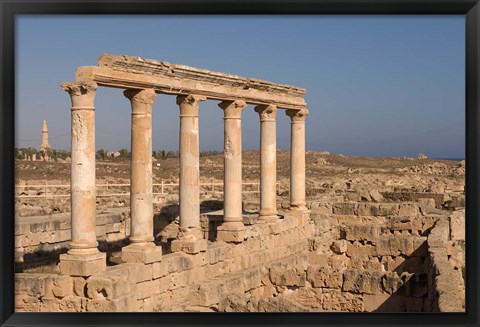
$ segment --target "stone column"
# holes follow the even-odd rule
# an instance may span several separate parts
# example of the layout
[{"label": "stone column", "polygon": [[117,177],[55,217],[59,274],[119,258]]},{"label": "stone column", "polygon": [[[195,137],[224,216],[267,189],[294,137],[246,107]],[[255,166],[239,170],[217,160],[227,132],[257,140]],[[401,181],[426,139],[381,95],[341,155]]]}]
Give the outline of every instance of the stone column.
[{"label": "stone column", "polygon": [[309,113],[307,109],[297,110],[292,110],[290,109],[285,112],[291,119],[291,140],[290,169],[290,205],[292,209],[306,210],[305,193],[305,118]]},{"label": "stone column", "polygon": [[172,251],[182,251],[193,254],[202,251],[206,251],[207,244],[207,240],[203,238],[203,233],[200,226],[200,210],[199,187],[199,136],[198,117],[200,101],[205,101],[205,96],[191,95],[181,95],[177,96],[177,103],[180,109],[179,161],[180,163],[179,186],[180,218],[180,226],[179,239],[172,242]]},{"label": "stone column", "polygon": [[136,262],[149,263],[160,261],[162,254],[161,247],[156,247],[154,243],[153,228],[153,206],[152,183],[152,110],[156,95],[155,91],[152,89],[139,90],[135,89],[124,90],[124,96],[130,100],[131,104],[131,172],[130,200],[131,216],[131,221],[130,244],[122,249],[122,259],[126,262]]},{"label": "stone column", "polygon": [[276,196],[276,117],[277,107],[274,105],[259,105],[255,107],[255,111],[259,113],[261,126],[260,127],[260,203],[259,222],[273,223],[277,221]]},{"label": "stone column", "polygon": [[241,119],[241,113],[247,106],[245,102],[240,100],[234,101],[222,101],[218,106],[224,110],[224,215],[223,224],[217,228],[217,239],[229,242],[241,242],[245,239],[246,233],[246,229],[243,223],[242,204],[242,142]]},{"label": "stone column", "polygon": [[62,83],[61,87],[70,94],[72,105],[71,112],[72,116],[71,131],[72,136],[71,151],[71,241],[68,253],[60,255],[60,273],[77,276],[88,276],[106,270],[106,255],[97,250],[98,243],[96,239],[96,199],[95,176],[95,114],[94,102],[97,86],[93,81],[78,81],[69,83]]}]

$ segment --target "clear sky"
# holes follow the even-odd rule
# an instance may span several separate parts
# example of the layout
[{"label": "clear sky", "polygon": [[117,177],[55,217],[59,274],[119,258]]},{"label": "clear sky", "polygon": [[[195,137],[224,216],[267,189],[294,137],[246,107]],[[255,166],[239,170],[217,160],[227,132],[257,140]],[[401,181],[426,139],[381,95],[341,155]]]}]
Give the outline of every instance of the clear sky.
[{"label": "clear sky", "polygon": [[[416,156],[420,153],[439,158],[463,158],[465,150],[465,69],[464,16],[130,16],[97,16],[17,16],[16,28],[16,147],[40,147],[42,120],[47,119],[50,145],[58,149],[70,149],[70,98],[58,85],[63,81],[73,81],[76,66],[95,66],[101,53],[136,56],[303,87],[307,89],[306,101],[311,114],[307,118],[307,149],[354,155],[379,156]],[[130,104],[119,89],[99,87],[96,98],[96,149],[130,149]],[[179,110],[174,96],[159,94],[153,110],[153,150],[178,150]],[[215,101],[204,101],[200,108],[200,150],[223,150],[223,113]],[[243,149],[258,149],[260,139],[258,115],[250,104],[243,113]],[[280,109],[277,115],[277,148],[289,150],[290,120]]]}]

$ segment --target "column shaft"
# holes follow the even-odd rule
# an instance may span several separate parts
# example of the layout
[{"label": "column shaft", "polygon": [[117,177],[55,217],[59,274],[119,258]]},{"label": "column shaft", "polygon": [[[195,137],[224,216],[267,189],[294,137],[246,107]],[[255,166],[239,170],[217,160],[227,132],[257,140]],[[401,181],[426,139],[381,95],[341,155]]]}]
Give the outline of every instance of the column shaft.
[{"label": "column shaft", "polygon": [[259,219],[265,221],[274,221],[277,219],[276,198],[276,119],[275,121],[277,107],[273,105],[260,105],[255,108],[255,111],[259,113],[261,126],[260,127],[260,206]]},{"label": "column shaft", "polygon": [[124,90],[124,95],[130,100],[132,109],[131,132],[131,179],[130,196],[131,218],[131,228],[130,243],[146,243],[153,242],[153,206],[152,183],[152,110],[156,95],[154,89],[136,90]]},{"label": "column shaft", "polygon": [[180,109],[180,131],[179,140],[180,164],[179,187],[180,215],[180,227],[183,229],[200,228],[200,210],[199,187],[199,131],[198,122],[199,102],[205,100],[205,97],[193,95],[183,96],[177,96],[177,103]]},{"label": "column shaft", "polygon": [[286,113],[291,119],[291,137],[290,176],[290,204],[292,208],[302,209],[306,209],[305,194],[305,118],[309,111],[305,109],[303,110],[287,110]]},{"label": "column shaft", "polygon": [[72,103],[71,113],[72,117],[71,131],[72,135],[71,146],[71,239],[69,254],[89,254],[98,253],[96,235],[96,198],[95,175],[95,115],[94,100],[97,87],[96,83],[92,82],[74,82],[70,83],[61,83],[62,88],[70,94]]},{"label": "column shaft", "polygon": [[222,101],[219,105],[224,111],[224,221],[223,225],[230,227],[239,227],[243,228],[242,201],[242,141],[241,118],[241,113],[246,107],[246,102],[238,100],[236,101]]}]

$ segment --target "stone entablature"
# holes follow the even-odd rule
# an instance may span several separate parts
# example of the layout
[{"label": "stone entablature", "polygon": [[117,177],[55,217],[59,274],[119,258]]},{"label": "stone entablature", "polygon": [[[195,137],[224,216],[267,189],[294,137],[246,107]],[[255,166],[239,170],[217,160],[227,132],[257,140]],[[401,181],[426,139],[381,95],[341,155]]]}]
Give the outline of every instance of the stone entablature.
[{"label": "stone entablature", "polygon": [[92,66],[82,66],[77,68],[76,75],[76,80],[91,80],[102,86],[114,87],[128,89],[153,89],[158,93],[181,95],[195,94],[204,96],[209,99],[220,100],[242,100],[250,104],[257,104],[275,105],[281,108],[298,110],[306,108],[305,95],[307,90],[294,86],[274,83],[257,79],[241,77],[236,75],[209,71],[184,65],[173,64],[155,60],[136,57],[103,54],[98,61],[98,67]]}]

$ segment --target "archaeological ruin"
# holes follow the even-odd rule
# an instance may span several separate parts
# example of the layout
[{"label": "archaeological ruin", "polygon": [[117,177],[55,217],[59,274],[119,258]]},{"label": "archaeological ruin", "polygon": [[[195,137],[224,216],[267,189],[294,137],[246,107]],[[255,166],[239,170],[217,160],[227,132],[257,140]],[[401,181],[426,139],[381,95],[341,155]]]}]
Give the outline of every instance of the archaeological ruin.
[{"label": "archaeological ruin", "polygon": [[[353,179],[337,184],[307,187],[306,172],[305,121],[309,113],[304,97],[307,91],[302,88],[148,59],[103,54],[98,61],[98,66],[77,67],[75,81],[60,84],[71,97],[71,147],[70,212],[16,218],[15,259],[22,271],[15,272],[15,310],[35,312],[149,312],[156,311],[207,312],[312,312],[335,311],[362,312],[465,312],[465,232],[464,187],[457,185],[421,192],[382,181],[373,189],[361,190],[352,186]],[[96,179],[95,136],[95,96],[99,86],[123,89],[131,107],[130,199],[128,207],[100,209]],[[166,206],[158,213],[154,209],[152,154],[152,110],[157,94],[175,95],[180,114],[179,151],[178,208],[175,212]],[[223,195],[221,201],[202,200],[200,179],[199,120],[201,101],[216,100],[224,116]],[[244,197],[242,173],[242,111],[252,104],[260,120],[259,199]],[[285,110],[285,118],[290,120],[289,187],[280,192],[277,175],[276,119],[278,110]],[[54,270],[28,269],[37,259],[47,257],[56,264]],[[48,145],[48,132],[45,121],[42,149]]]}]

